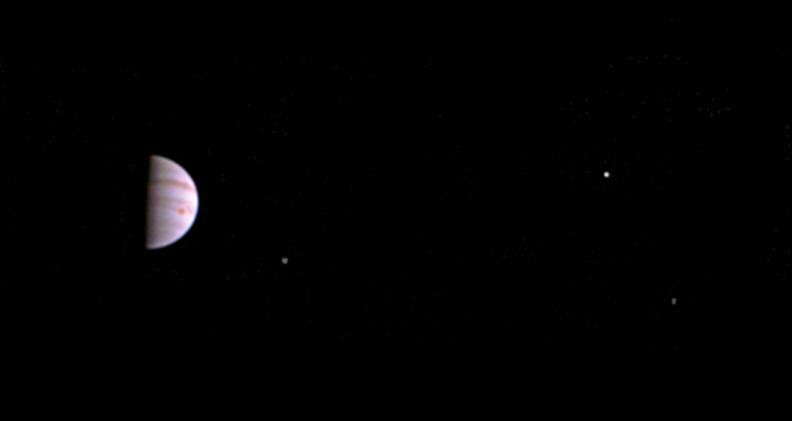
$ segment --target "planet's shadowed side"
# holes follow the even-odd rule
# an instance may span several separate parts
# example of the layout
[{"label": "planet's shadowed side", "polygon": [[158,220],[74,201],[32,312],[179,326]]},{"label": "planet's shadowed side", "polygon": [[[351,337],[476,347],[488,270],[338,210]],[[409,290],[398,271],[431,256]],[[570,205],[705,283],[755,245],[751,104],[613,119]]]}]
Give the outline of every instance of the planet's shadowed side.
[{"label": "planet's shadowed side", "polygon": [[147,201],[146,228],[146,248],[151,250],[166,247],[176,242],[188,232],[194,221],[198,210],[198,195],[196,187],[192,179],[185,169],[170,159],[155,155],[151,155],[150,162]]}]

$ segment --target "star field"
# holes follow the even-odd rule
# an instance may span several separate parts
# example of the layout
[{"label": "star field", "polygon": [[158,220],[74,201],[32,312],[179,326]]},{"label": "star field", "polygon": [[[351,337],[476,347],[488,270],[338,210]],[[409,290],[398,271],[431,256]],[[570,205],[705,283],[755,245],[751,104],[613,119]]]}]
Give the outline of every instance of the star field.
[{"label": "star field", "polygon": [[[555,353],[651,354],[666,357],[708,352],[730,342],[753,343],[784,316],[781,288],[792,275],[792,211],[786,199],[792,174],[792,47],[783,40],[749,43],[693,41],[694,20],[657,18],[644,23],[659,36],[636,44],[554,39],[556,43],[458,45],[448,41],[432,51],[385,54],[270,54],[221,49],[177,56],[140,54],[100,60],[91,56],[28,57],[0,53],[0,136],[6,144],[3,163],[5,237],[14,246],[1,284],[6,327],[23,337],[34,331],[45,340],[108,341],[139,346],[199,344],[257,352],[277,343],[302,347],[377,344]],[[154,252],[143,249],[147,156],[169,156],[191,173],[200,194],[200,210],[191,231],[175,245]]]}]

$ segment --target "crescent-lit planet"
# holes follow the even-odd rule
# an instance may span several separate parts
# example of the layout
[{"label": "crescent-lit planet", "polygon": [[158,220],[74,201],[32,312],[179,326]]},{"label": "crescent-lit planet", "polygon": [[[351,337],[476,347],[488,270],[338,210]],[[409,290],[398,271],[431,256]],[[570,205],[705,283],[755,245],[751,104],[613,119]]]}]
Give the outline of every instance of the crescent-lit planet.
[{"label": "crescent-lit planet", "polygon": [[156,155],[151,155],[150,160],[147,200],[146,225],[146,248],[150,250],[166,247],[178,241],[189,231],[196,217],[198,209],[198,193],[194,182],[186,170],[178,164],[167,158]]}]

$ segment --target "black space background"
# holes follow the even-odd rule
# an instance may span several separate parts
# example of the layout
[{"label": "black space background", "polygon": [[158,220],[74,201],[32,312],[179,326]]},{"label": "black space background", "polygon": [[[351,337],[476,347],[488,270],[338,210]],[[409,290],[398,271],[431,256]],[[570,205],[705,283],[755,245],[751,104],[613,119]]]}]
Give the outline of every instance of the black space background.
[{"label": "black space background", "polygon": [[[783,314],[781,289],[791,274],[789,183],[791,164],[792,45],[778,38],[747,38],[733,22],[703,22],[682,17],[651,16],[620,25],[616,39],[590,39],[594,26],[568,21],[558,37],[535,38],[541,30],[492,35],[485,39],[438,37],[420,49],[394,46],[356,54],[215,47],[178,51],[93,54],[0,54],[0,111],[6,252],[2,285],[3,329],[11,343],[70,348],[161,350],[185,345],[250,354],[286,347],[313,349],[341,344],[500,351],[675,355],[759,345]],[[148,154],[169,156],[190,171],[200,191],[200,209],[193,229],[175,246],[150,253],[143,248],[144,199]]]}]

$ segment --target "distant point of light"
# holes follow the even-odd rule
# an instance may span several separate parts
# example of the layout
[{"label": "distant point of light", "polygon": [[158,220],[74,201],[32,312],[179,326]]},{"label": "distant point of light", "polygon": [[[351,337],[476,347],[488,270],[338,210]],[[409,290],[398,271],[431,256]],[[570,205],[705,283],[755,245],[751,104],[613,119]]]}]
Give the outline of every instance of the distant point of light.
[{"label": "distant point of light", "polygon": [[281,259],[281,263],[284,265],[288,264],[289,260],[287,257],[284,257]]},{"label": "distant point of light", "polygon": [[603,173],[603,177],[606,178],[610,178],[610,172],[606,171]]},{"label": "distant point of light", "polygon": [[677,299],[678,298],[674,297],[672,298],[671,299],[671,305],[674,306],[677,304]]}]

